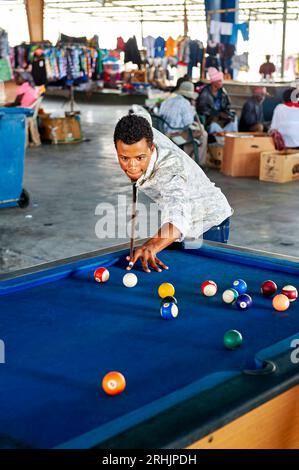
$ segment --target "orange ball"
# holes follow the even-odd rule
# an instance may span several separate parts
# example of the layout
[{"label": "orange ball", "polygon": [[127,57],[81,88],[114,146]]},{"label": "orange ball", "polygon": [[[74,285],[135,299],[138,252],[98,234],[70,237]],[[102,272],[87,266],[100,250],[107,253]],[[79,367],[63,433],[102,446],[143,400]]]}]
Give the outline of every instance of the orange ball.
[{"label": "orange ball", "polygon": [[273,299],[272,304],[275,310],[282,312],[288,309],[290,305],[290,302],[287,296],[283,294],[277,294]]},{"label": "orange ball", "polygon": [[112,396],[117,395],[123,392],[126,386],[126,384],[125,377],[119,372],[114,371],[107,373],[104,377],[102,381],[102,387],[103,389],[107,394]]}]

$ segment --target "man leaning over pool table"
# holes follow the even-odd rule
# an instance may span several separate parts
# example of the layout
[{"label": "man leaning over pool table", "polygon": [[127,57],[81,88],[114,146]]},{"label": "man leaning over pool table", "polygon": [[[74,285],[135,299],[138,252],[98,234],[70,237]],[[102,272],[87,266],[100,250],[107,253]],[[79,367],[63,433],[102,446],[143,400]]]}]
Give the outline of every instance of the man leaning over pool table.
[{"label": "man leaning over pool table", "polygon": [[222,232],[219,227],[228,231],[229,225],[229,219],[232,214],[232,210],[226,198],[219,188],[215,187],[195,161],[160,132],[152,128],[150,115],[145,111],[141,114],[129,114],[120,119],[115,128],[114,135],[114,141],[120,166],[132,182],[136,182],[136,188],[144,193],[157,204],[161,214],[161,226],[155,235],[134,251],[133,258],[127,257],[130,264],[127,269],[131,269],[139,259],[144,271],[151,272],[150,268],[159,272],[168,268],[156,255],[174,242],[191,239],[199,241],[201,237],[208,240],[221,241],[220,236]]}]

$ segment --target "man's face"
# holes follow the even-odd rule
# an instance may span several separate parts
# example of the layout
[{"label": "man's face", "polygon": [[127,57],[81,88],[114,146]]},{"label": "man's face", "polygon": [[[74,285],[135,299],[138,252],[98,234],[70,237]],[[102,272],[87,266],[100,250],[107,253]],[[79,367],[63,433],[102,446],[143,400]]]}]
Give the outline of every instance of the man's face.
[{"label": "man's face", "polygon": [[213,85],[214,87],[217,91],[222,88],[223,84],[222,80],[218,80],[218,81],[213,82]]},{"label": "man's face", "polygon": [[257,94],[256,93],[255,98],[258,103],[262,103],[265,99],[265,95],[261,94]]},{"label": "man's face", "polygon": [[117,141],[116,145],[116,149],[118,157],[119,163],[122,169],[132,181],[137,181],[146,171],[150,162],[151,157],[154,150],[154,145],[149,146],[149,145],[145,138],[136,143],[129,145],[120,140]]}]

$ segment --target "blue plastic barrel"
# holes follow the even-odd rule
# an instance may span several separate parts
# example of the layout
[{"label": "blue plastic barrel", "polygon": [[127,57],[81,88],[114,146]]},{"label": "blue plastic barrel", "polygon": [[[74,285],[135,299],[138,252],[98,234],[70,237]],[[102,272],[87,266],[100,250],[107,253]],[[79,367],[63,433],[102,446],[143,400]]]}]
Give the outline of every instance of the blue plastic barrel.
[{"label": "blue plastic barrel", "polygon": [[32,116],[34,111],[26,108],[13,108],[0,108],[0,208],[7,207],[13,207],[18,205],[22,206],[24,194],[23,189],[24,163],[25,157],[26,131],[26,116]]}]

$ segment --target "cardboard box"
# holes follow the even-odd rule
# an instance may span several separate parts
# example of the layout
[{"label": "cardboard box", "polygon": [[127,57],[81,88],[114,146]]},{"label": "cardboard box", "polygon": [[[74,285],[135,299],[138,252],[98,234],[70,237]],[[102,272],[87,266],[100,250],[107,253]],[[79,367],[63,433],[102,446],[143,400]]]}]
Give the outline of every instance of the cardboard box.
[{"label": "cardboard box", "polygon": [[279,183],[283,183],[291,181],[299,180],[299,150],[291,150],[268,152],[262,152],[261,156],[260,167],[260,180],[265,181]]},{"label": "cardboard box", "polygon": [[51,118],[49,114],[45,114],[39,115],[39,123],[41,137],[42,141],[51,143],[55,144],[66,143],[77,143],[82,141],[81,123],[79,114],[67,114],[63,117]]},{"label": "cardboard box", "polygon": [[222,165],[224,147],[219,145],[212,144],[208,146],[207,159],[207,167],[220,170]]},{"label": "cardboard box", "polygon": [[225,135],[225,143],[223,155],[222,172],[223,174],[236,177],[259,177],[260,163],[260,158],[261,152],[268,151],[275,151],[275,147],[272,138],[266,134],[262,133],[230,133]]}]

